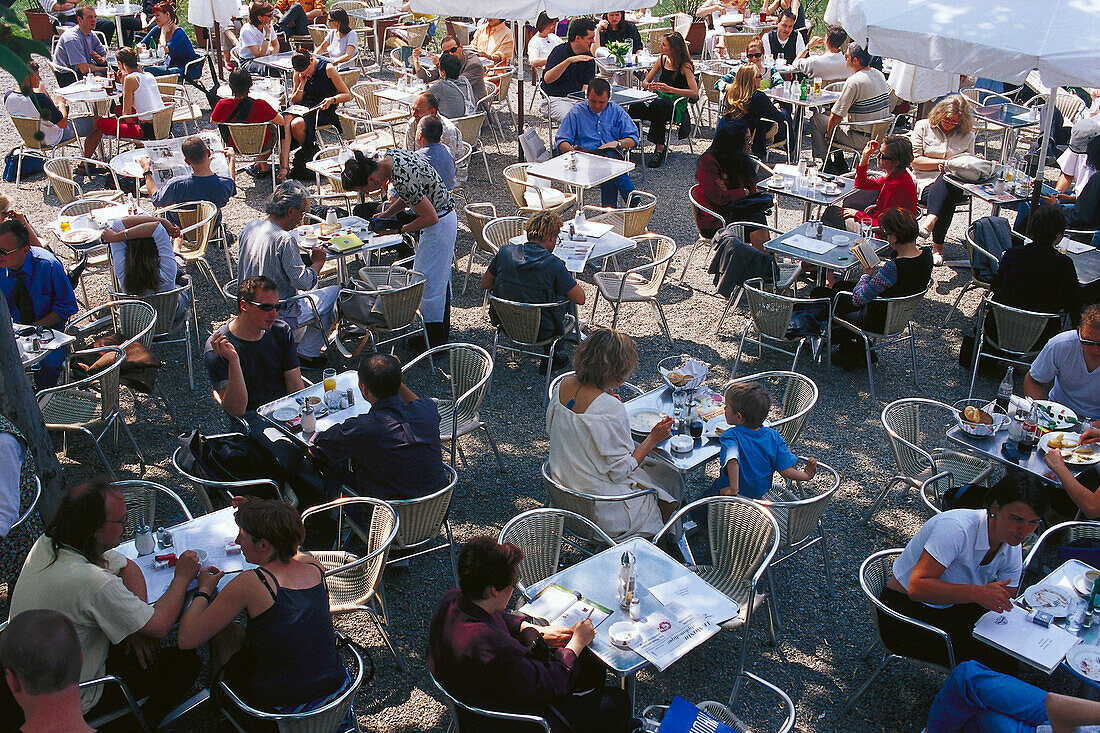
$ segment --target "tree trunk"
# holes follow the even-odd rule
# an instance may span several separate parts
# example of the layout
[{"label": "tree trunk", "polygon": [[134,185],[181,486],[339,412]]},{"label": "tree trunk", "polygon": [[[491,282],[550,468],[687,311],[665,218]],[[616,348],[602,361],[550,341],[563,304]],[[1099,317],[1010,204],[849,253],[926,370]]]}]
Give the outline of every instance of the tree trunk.
[{"label": "tree trunk", "polygon": [[14,423],[24,435],[35,458],[36,472],[42,483],[43,492],[39,505],[39,510],[45,524],[51,519],[65,490],[62,468],[58,462],[50,434],[46,431],[30,380],[26,377],[13,331],[9,309],[5,298],[0,297],[0,412]]}]

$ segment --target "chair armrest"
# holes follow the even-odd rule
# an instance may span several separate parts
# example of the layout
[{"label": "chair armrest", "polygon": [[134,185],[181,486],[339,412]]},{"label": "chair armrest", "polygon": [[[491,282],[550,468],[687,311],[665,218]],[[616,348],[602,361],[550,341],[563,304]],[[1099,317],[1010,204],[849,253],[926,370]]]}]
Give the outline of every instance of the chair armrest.
[{"label": "chair armrest", "polygon": [[[76,381],[66,383],[38,391],[35,396],[37,400],[54,393],[75,389],[99,381],[103,371]],[[85,355],[94,355],[112,351],[116,353],[116,362],[107,368],[114,368],[125,360],[125,352],[123,348],[114,346],[108,346],[89,349],[73,353],[69,358]]]}]

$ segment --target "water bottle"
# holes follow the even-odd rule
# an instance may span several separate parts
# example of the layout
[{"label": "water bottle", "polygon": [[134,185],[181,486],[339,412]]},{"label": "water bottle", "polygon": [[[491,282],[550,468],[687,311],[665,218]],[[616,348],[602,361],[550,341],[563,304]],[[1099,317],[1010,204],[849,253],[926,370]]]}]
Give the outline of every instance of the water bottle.
[{"label": "water bottle", "polygon": [[1007,413],[1009,408],[1010,400],[1014,390],[1013,378],[1014,376],[1014,367],[1010,366],[1007,371],[1006,375],[999,386],[996,400],[996,404]]},{"label": "water bottle", "polygon": [[135,537],[135,547],[139,556],[143,556],[153,553],[156,547],[156,543],[151,528],[143,522],[136,530]]},{"label": "water bottle", "polygon": [[800,100],[804,101],[807,100],[809,89],[809,82],[808,77],[803,77],[800,88]]},{"label": "water bottle", "polygon": [[636,592],[637,577],[636,558],[630,551],[626,551],[622,554],[618,580],[618,597],[620,608],[624,610],[628,610]]}]

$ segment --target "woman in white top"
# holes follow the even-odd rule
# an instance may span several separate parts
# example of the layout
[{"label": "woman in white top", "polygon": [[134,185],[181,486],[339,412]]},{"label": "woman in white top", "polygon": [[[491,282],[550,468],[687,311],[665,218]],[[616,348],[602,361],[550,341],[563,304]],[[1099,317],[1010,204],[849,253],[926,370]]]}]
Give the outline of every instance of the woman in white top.
[{"label": "woman in white top", "polygon": [[[984,509],[954,509],[931,517],[893,563],[892,573],[879,600],[903,615],[921,620],[946,632],[951,638],[956,663],[973,658],[998,671],[1010,672],[1015,665],[1007,656],[971,636],[975,622],[987,611],[1004,612],[1010,608],[1020,582],[1022,567],[1021,544],[1033,533],[1048,506],[1046,488],[1038,477],[1018,471],[1009,473],[986,492]],[[888,651],[944,665],[938,654],[942,644],[908,625],[879,613],[879,627]]]},{"label": "woman in white top", "polygon": [[345,70],[350,68],[357,53],[357,32],[351,28],[349,17],[344,9],[334,9],[329,16],[328,25],[330,29],[327,36],[315,50],[315,54],[324,56],[340,70]]},{"label": "woman in white top", "polygon": [[536,32],[528,42],[527,53],[531,69],[544,69],[550,52],[557,46],[564,42],[562,38],[554,33],[558,22],[557,18],[550,18],[545,11],[539,13],[535,26]]},{"label": "woman in white top", "polygon": [[[152,113],[161,110],[164,106],[155,77],[141,69],[136,51],[125,47],[118,50],[116,56],[119,67],[115,77],[122,88],[122,104],[113,108],[111,116],[96,118],[95,129],[84,139],[84,157],[93,158],[103,136],[117,134],[125,138],[141,140],[153,139]],[[139,116],[121,120],[117,117],[135,115]]]},{"label": "woman in white top", "polygon": [[927,205],[928,213],[920,223],[921,237],[933,239],[933,265],[942,265],[944,244],[956,207],[966,198],[963,190],[946,182],[943,175],[945,161],[961,155],[974,153],[975,146],[974,119],[969,101],[961,95],[956,94],[946,97],[934,106],[928,118],[918,122],[910,134],[914,158],[911,165],[921,201]]},{"label": "woman in white top", "polygon": [[664,518],[671,515],[682,492],[682,480],[679,474],[666,464],[647,459],[648,454],[671,434],[671,418],[666,417],[656,424],[642,443],[636,446],[631,436],[629,419],[623,403],[608,391],[621,385],[635,369],[638,357],[634,342],[629,336],[607,329],[598,329],[577,348],[574,358],[575,374],[565,377],[551,393],[547,413],[547,430],[550,439],[549,468],[554,479],[570,489],[598,495],[623,495],[654,488],[658,496],[649,495],[621,502],[598,502],[595,522],[614,539],[637,535],[652,536],[663,526]]},{"label": "woman in white top", "polygon": [[273,23],[274,8],[269,2],[253,2],[249,7],[249,22],[242,25],[239,37],[238,54],[242,68],[254,74],[273,76],[279,74],[278,70],[257,63],[256,59],[278,53],[280,49]]},{"label": "woman in white top", "polygon": [[[120,291],[125,294],[141,296],[173,290],[181,284],[177,280],[180,268],[173,251],[172,238],[179,234],[179,228],[166,218],[141,215],[113,219],[101,237],[102,241],[109,244],[110,256],[114,278]],[[178,306],[181,311],[186,309],[189,304],[190,293],[182,293]]]}]

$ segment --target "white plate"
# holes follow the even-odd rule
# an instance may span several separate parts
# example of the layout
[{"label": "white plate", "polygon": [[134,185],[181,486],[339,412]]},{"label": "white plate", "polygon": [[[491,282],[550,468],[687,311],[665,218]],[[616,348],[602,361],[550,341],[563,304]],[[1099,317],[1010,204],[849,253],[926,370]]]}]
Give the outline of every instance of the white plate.
[{"label": "white plate", "polygon": [[[1048,408],[1053,416],[1053,430],[1063,430],[1077,424],[1078,416],[1072,410],[1065,406],[1055,402],[1047,400],[1034,400],[1035,404]],[[1040,421],[1049,427],[1050,419],[1045,410],[1039,410]]]},{"label": "white plate", "polygon": [[1024,595],[1024,599],[1032,609],[1041,610],[1051,614],[1054,618],[1064,618],[1068,613],[1072,600],[1068,592],[1057,587],[1036,585],[1028,589]]},{"label": "white plate", "polygon": [[1100,646],[1079,644],[1071,648],[1066,657],[1066,661],[1073,670],[1092,681],[1100,681]]},{"label": "white plate", "polygon": [[287,422],[293,420],[300,415],[298,408],[290,406],[284,406],[273,411],[272,416],[273,419],[279,422]]},{"label": "white plate", "polygon": [[717,416],[705,422],[703,435],[708,438],[719,438],[722,433],[731,427],[726,421],[724,416]]},{"label": "white plate", "polygon": [[60,238],[65,244],[79,245],[83,245],[98,239],[101,233],[99,230],[88,228],[75,228],[61,233]]},{"label": "white plate", "polygon": [[630,430],[635,433],[644,434],[649,434],[653,428],[665,416],[661,413],[650,410],[644,410],[633,413],[629,417]]},{"label": "white plate", "polygon": [[[1096,574],[1100,571],[1090,570],[1079,575],[1074,579],[1073,584],[1076,591],[1083,596],[1087,596],[1091,595],[1092,590]],[[1093,575],[1094,579],[1090,581],[1088,575]]]},{"label": "white plate", "polygon": [[[1100,463],[1100,445],[1090,445],[1086,446],[1061,448],[1060,451],[1067,465],[1084,466]],[[1041,449],[1045,452],[1050,450],[1049,444],[1055,436],[1064,435],[1071,437],[1076,442],[1078,437],[1076,433],[1067,433],[1055,431],[1041,437],[1039,443]]]}]

